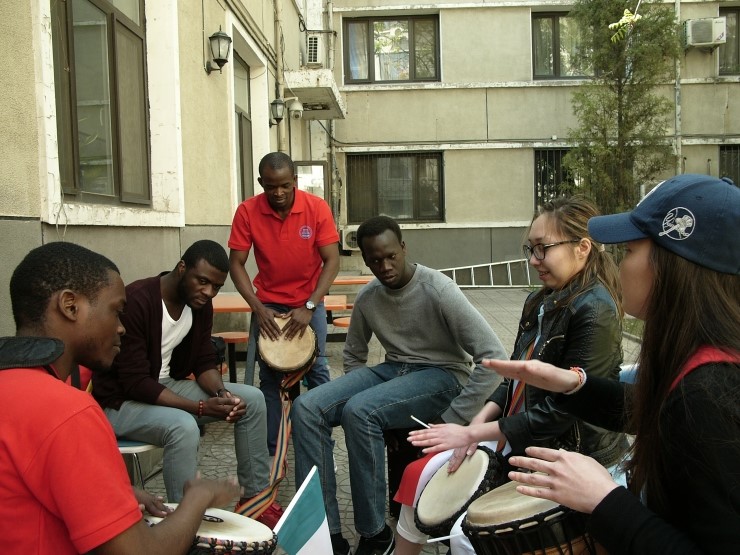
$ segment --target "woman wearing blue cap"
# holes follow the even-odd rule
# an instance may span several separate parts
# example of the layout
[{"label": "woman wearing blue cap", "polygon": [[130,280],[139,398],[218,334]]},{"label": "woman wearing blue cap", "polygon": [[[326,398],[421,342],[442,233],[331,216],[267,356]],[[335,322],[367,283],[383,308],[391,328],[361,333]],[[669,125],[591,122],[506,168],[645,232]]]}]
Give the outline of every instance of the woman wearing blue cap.
[{"label": "woman wearing blue cap", "polygon": [[521,483],[519,493],[551,500],[591,515],[589,533],[610,553],[736,553],[740,544],[740,273],[740,190],[730,182],[702,175],[681,175],[661,183],[629,213],[591,218],[589,234],[602,243],[626,243],[627,253],[620,267],[624,311],[645,321],[637,382],[633,387],[585,375],[581,369],[563,370],[539,361],[484,361],[485,365],[508,377],[519,379],[541,388],[570,394],[557,397],[563,408],[585,420],[608,429],[623,429],[637,435],[627,467],[631,477],[628,489],[617,485],[603,467],[592,459],[576,453],[533,447],[526,449],[527,456],[511,457],[511,465],[540,473],[511,472],[509,477]]}]

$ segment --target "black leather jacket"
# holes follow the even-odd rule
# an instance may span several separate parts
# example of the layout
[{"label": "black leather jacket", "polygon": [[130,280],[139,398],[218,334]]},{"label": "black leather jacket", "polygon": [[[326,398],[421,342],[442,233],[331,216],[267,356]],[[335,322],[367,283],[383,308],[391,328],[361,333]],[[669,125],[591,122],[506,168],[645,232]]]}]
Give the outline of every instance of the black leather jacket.
[{"label": "black leather jacket", "polygon": [[[571,299],[576,288],[574,284],[545,296],[541,336],[535,347],[532,357],[562,368],[581,366],[589,375],[618,379],[619,365],[622,361],[621,338],[621,324],[616,306],[607,289],[599,281],[592,281],[576,297]],[[628,446],[624,434],[607,431],[584,422],[561,410],[550,392],[527,385],[525,389],[525,411],[498,420],[501,430],[512,448],[512,454],[522,454],[525,447],[535,445],[581,452],[590,455],[606,467],[617,463]],[[538,332],[538,318],[541,302],[533,302],[538,291],[527,298],[511,360],[519,360]],[[490,399],[505,409],[511,395],[511,381],[506,379],[494,392]]]}]

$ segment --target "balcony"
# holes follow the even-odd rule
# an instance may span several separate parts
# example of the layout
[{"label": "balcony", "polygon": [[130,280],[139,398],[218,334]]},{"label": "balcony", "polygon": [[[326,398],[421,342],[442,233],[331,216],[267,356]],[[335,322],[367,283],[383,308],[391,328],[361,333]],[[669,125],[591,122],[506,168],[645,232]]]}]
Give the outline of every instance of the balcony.
[{"label": "balcony", "polygon": [[303,119],[327,120],[336,119],[346,119],[346,104],[338,89],[331,70],[322,68],[300,68],[302,69],[285,72],[285,95],[297,97],[303,105]]}]

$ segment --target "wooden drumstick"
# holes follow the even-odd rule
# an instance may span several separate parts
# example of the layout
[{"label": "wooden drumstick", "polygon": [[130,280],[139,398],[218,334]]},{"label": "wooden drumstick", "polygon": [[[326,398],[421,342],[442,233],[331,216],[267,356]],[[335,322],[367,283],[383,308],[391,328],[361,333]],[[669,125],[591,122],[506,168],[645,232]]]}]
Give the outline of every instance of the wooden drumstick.
[{"label": "wooden drumstick", "polygon": [[431,427],[427,424],[423,422],[414,416],[412,415],[409,417],[419,424],[428,429]]}]

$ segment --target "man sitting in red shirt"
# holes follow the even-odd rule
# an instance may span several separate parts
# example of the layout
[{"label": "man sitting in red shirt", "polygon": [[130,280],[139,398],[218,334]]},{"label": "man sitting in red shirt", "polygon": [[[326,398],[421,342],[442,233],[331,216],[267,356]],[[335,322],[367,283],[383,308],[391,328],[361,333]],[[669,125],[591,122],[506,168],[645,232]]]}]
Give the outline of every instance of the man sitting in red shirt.
[{"label": "man sitting in red shirt", "polygon": [[16,337],[0,338],[0,406],[4,407],[0,425],[0,537],[6,550],[14,552],[61,555],[91,552],[103,554],[185,553],[189,548],[207,507],[224,505],[239,494],[235,480],[216,481],[199,479],[190,481],[181,504],[161,524],[150,528],[144,522],[111,427],[102,411],[91,396],[64,383],[76,365],[81,363],[96,372],[109,367],[120,350],[121,337],[126,332],[119,318],[126,305],[125,290],[116,265],[103,256],[71,243],[55,242],[33,249],[14,271],[10,284],[11,303],[16,324]]}]

